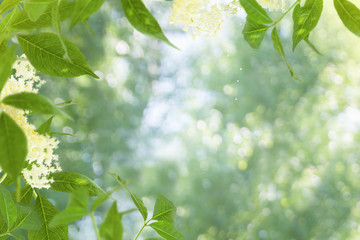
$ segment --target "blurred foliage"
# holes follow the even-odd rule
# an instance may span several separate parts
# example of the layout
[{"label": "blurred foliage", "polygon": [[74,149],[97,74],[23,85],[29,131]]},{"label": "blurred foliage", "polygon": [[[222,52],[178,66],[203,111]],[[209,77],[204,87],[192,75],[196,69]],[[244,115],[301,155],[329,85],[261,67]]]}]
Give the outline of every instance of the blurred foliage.
[{"label": "blurred foliage", "polygon": [[[70,34],[84,53],[101,80],[95,80],[86,76],[73,79],[56,79],[49,81],[43,89],[44,95],[61,97],[58,102],[72,99],[75,104],[64,109],[75,119],[70,121],[54,118],[55,128],[66,124],[65,128],[56,130],[74,133],[74,136],[60,136],[61,144],[59,151],[62,169],[86,174],[102,186],[113,185],[113,180],[104,173],[108,171],[116,172],[128,179],[133,179],[133,187],[141,196],[146,196],[145,205],[153,204],[156,193],[165,193],[177,206],[178,226],[187,239],[209,240],[236,239],[285,239],[310,240],[360,239],[359,165],[360,97],[359,57],[360,41],[343,28],[339,19],[334,18],[335,10],[328,7],[310,39],[325,56],[320,56],[303,43],[299,45],[296,56],[287,51],[288,60],[302,76],[302,84],[289,78],[287,69],[273,47],[268,33],[259,51],[251,50],[242,38],[238,18],[228,22],[222,35],[212,40],[204,39],[192,40],[177,31],[167,35],[181,51],[176,50],[154,40],[144,37],[130,27],[116,1],[106,1],[101,10],[88,22],[97,37],[92,39],[85,26],[77,25]],[[278,28],[286,49],[291,49],[290,23],[290,18]],[[141,216],[129,214],[134,232],[141,226]],[[155,13],[162,12],[164,6],[154,2]],[[76,229],[85,236],[86,231],[79,222]],[[65,201],[56,197],[58,206],[65,207]],[[84,41],[79,36],[88,36]],[[167,32],[173,31],[169,25]],[[105,211],[100,217],[105,218]]]}]

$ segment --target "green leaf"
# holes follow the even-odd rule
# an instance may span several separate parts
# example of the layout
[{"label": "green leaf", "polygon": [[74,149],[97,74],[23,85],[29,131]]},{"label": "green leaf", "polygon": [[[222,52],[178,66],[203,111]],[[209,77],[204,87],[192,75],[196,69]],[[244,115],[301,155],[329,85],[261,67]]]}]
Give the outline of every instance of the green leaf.
[{"label": "green leaf", "polygon": [[240,0],[240,3],[243,7],[247,14],[247,18],[259,24],[268,24],[273,22],[273,21],[268,15],[264,9],[258,4],[256,0]]},{"label": "green leaf", "polygon": [[17,220],[14,227],[12,228],[15,230],[17,228],[28,230],[39,230],[41,226],[40,219],[38,215],[36,213],[31,207],[23,206],[19,204],[16,204],[18,213]]},{"label": "green leaf", "polygon": [[[52,22],[52,12],[53,4],[51,4],[39,18],[38,20],[34,22],[30,19],[25,11],[20,11],[20,12],[15,18],[10,25],[11,28],[23,30],[29,30],[37,28],[41,28],[51,26]],[[74,1],[70,1],[62,0],[59,7],[59,13],[61,21],[63,21],[71,17],[73,13],[75,3]]]},{"label": "green leaf", "polygon": [[51,117],[45,122],[39,126],[36,130],[39,134],[46,135],[51,135],[51,131],[50,129],[52,121],[54,116]]},{"label": "green leaf", "polygon": [[72,193],[69,197],[68,205],[67,208],[63,211],[54,216],[49,225],[50,226],[52,227],[64,224],[68,224],[77,220],[89,214],[88,210],[87,212],[88,207],[88,203],[89,197],[88,192],[86,188],[79,188],[78,190]]},{"label": "green leaf", "polygon": [[10,95],[3,99],[2,103],[13,106],[14,107],[25,110],[29,110],[33,112],[34,113],[51,114],[55,114],[60,112],[56,105],[51,102],[50,100],[45,97],[41,95],[29,92],[23,92],[16,94]]},{"label": "green leaf", "polygon": [[[33,194],[33,190],[31,186],[30,185],[26,185],[26,186],[20,188],[20,194],[19,203],[26,205],[29,205],[31,202]],[[16,199],[16,191],[15,191],[12,193],[12,197],[15,202]]]},{"label": "green leaf", "polygon": [[337,12],[340,18],[346,27],[357,36],[360,36],[360,9],[357,8],[354,4],[347,0],[334,0],[334,4]]},{"label": "green leaf", "polygon": [[242,32],[246,41],[247,41],[252,48],[257,49],[259,48],[262,42],[269,27],[252,21],[251,19],[247,18],[247,19],[246,23]]},{"label": "green leaf", "polygon": [[104,0],[77,0],[76,2],[74,14],[70,25],[70,29],[71,29],[77,24],[80,22],[84,21],[90,17],[90,16],[98,11],[104,2]]},{"label": "green leaf", "polygon": [[131,196],[132,199],[135,205],[143,217],[144,219],[145,222],[148,214],[147,209],[144,205],[143,201],[128,189],[123,180],[117,175],[112,173],[107,173],[113,176],[120,184],[122,186],[128,191]]},{"label": "green leaf", "polygon": [[0,65],[0,94],[9,77],[11,76],[12,72],[12,66],[15,60],[15,56],[14,53],[15,47],[8,49],[5,52],[1,53],[0,54],[0,58],[2,61],[2,63]]},{"label": "green leaf", "polygon": [[314,51],[318,54],[322,56],[324,55],[312,44],[308,38],[307,36],[304,40],[313,50]]},{"label": "green leaf", "polygon": [[123,238],[122,213],[118,213],[116,202],[114,202],[108,212],[105,219],[101,225],[99,231],[100,229],[100,236],[104,238],[106,240],[122,240]]},{"label": "green leaf", "polygon": [[9,229],[12,227],[15,222],[17,218],[17,208],[12,198],[10,193],[6,188],[1,185],[0,186],[0,211]]},{"label": "green leaf", "polygon": [[89,214],[88,213],[88,212],[82,208],[73,206],[74,207],[69,207],[64,210],[53,217],[49,224],[50,227],[53,227],[61,225],[66,225],[70,223],[80,219]]},{"label": "green leaf", "polygon": [[185,239],[183,235],[175,229],[175,227],[171,223],[159,221],[160,222],[155,222],[150,224],[149,226],[153,228],[159,235],[167,240],[183,240]]},{"label": "green leaf", "polygon": [[68,207],[78,207],[83,209],[86,210],[88,209],[89,196],[87,188],[81,187],[72,193],[69,198]]},{"label": "green leaf", "polygon": [[277,32],[277,28],[275,27],[272,32],[271,38],[273,42],[273,46],[274,48],[279,54],[283,60],[286,64],[290,72],[291,76],[295,79],[299,81],[301,81],[294,72],[292,68],[288,62],[285,56],[285,55],[282,44],[279,37]]},{"label": "green leaf", "polygon": [[110,197],[112,193],[120,189],[120,187],[118,188],[112,189],[112,190],[105,193],[99,196],[93,201],[91,206],[91,210],[94,211],[101,205]]},{"label": "green leaf", "polygon": [[72,192],[76,191],[80,188],[86,188],[88,191],[90,196],[98,196],[105,193],[97,184],[87,177],[83,175],[73,172],[58,172],[51,174],[51,178],[52,177],[54,181],[51,185],[51,189],[56,191],[65,192]]},{"label": "green leaf", "polygon": [[177,49],[177,47],[170,42],[164,34],[159,24],[155,18],[151,14],[141,0],[121,0],[122,5],[126,17],[130,23],[135,29],[144,34],[164,42],[173,47]]},{"label": "green leaf", "polygon": [[293,52],[300,41],[306,39],[310,33],[316,26],[320,18],[323,8],[323,0],[307,0],[302,8],[299,3],[295,8],[293,12],[293,19],[294,23],[293,30]]},{"label": "green leaf", "polygon": [[20,45],[26,55],[31,63],[35,68],[43,73],[56,77],[74,77],[86,74],[90,75],[96,78],[98,78],[88,66],[85,57],[77,47],[67,39],[63,38],[64,43],[67,49],[69,59],[64,58],[65,51],[64,50],[58,36],[52,33],[38,33],[40,34],[26,35],[18,35],[17,37]]},{"label": "green leaf", "polygon": [[163,195],[159,195],[156,200],[154,208],[154,212],[153,215],[152,220],[156,220],[161,221],[172,223],[174,222],[176,212],[176,208],[173,203],[164,196]]},{"label": "green leaf", "polygon": [[35,22],[36,21],[38,20],[40,16],[44,13],[46,9],[51,2],[54,2],[54,0],[23,0],[24,8],[31,21]]},{"label": "green leaf", "polygon": [[34,208],[35,212],[39,215],[41,224],[41,229],[34,231],[28,231],[28,240],[65,240],[69,239],[68,236],[68,227],[65,225],[54,227],[50,227],[49,224],[51,220],[58,212],[58,211],[46,198],[39,194],[35,202]]},{"label": "green leaf", "polygon": [[5,0],[1,2],[0,7],[0,15],[1,15],[8,11],[12,9],[21,2],[19,1],[21,0]]},{"label": "green leaf", "polygon": [[27,154],[27,142],[25,134],[12,118],[5,113],[3,111],[0,115],[0,165],[3,170],[9,174],[14,178],[18,176],[25,166],[25,162]]}]

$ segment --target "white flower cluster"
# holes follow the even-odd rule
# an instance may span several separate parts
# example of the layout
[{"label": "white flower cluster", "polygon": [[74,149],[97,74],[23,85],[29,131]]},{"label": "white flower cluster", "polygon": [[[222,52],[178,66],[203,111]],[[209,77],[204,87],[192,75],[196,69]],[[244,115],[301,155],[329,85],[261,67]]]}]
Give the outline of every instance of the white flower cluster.
[{"label": "white flower cluster", "polygon": [[194,37],[199,36],[202,32],[208,37],[212,37],[216,36],[221,29],[224,22],[224,16],[231,14],[236,14],[240,8],[239,0],[232,0],[225,3],[214,2],[210,0],[174,0],[172,9],[170,11],[170,20],[171,24],[182,24],[184,30],[188,32]]},{"label": "white flower cluster", "polygon": [[[239,0],[174,0],[172,9],[170,11],[170,24],[182,24],[184,30],[190,33],[194,38],[202,33],[203,33],[208,37],[215,37],[221,29],[223,25],[225,16],[238,14],[240,7]],[[289,0],[256,0],[263,7],[271,11],[278,10],[284,11],[288,5]]]},{"label": "white flower cluster", "polygon": [[[25,117],[26,112],[4,104],[0,104],[0,110],[5,112],[14,119],[24,132],[26,136],[28,144],[28,153],[26,158],[28,165],[22,172],[25,181],[34,188],[49,188],[51,183],[53,182],[53,179],[49,178],[49,174],[61,170],[61,169],[58,163],[58,156],[54,154],[54,149],[56,149],[59,143],[56,139],[49,136],[45,136],[40,134],[35,131],[35,126],[29,123],[26,116]],[[37,93],[40,86],[45,83],[37,76],[35,76],[35,69],[26,58],[24,54],[14,63],[13,68],[15,72],[8,80],[3,89],[0,96],[0,100],[9,95],[24,92],[30,92]]]},{"label": "white flower cluster", "polygon": [[288,5],[289,0],[257,0],[257,1],[262,7],[270,10],[271,11],[279,10],[284,11],[286,10],[286,8]]}]

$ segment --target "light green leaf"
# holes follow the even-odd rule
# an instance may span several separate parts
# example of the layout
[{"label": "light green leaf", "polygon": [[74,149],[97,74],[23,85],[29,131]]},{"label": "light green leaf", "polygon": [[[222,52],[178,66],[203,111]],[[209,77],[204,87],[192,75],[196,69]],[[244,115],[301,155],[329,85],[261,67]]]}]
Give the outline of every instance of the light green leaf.
[{"label": "light green leaf", "polygon": [[1,2],[0,7],[0,15],[4,14],[5,12],[10,10],[20,3],[20,0],[5,0]]},{"label": "light green leaf", "polygon": [[27,142],[25,134],[12,118],[5,113],[3,111],[0,115],[0,165],[3,171],[4,171],[11,175],[11,177],[16,178],[20,173],[23,169],[25,165],[25,161],[27,153]]},{"label": "light green leaf", "polygon": [[307,0],[302,8],[299,3],[295,8],[293,12],[293,19],[294,23],[293,30],[293,52],[300,41],[306,39],[310,33],[316,26],[320,18],[323,8],[323,0]]},{"label": "light green leaf", "polygon": [[107,173],[113,176],[120,184],[122,186],[128,191],[131,196],[132,199],[135,205],[143,217],[144,219],[145,222],[148,214],[147,209],[144,204],[142,200],[129,190],[122,179],[117,175],[112,173]]},{"label": "light green leaf", "polygon": [[159,24],[155,18],[151,14],[141,0],[121,0],[122,5],[126,17],[130,23],[135,29],[144,34],[164,42],[173,47],[177,49],[177,47],[170,42],[164,34]]},{"label": "light green leaf", "polygon": [[53,228],[49,226],[51,219],[59,212],[46,198],[39,194],[35,202],[34,208],[35,212],[39,215],[41,224],[41,229],[34,231],[28,231],[28,240],[65,240],[69,239],[68,236],[68,227],[65,225],[58,226]]},{"label": "light green leaf", "polygon": [[10,95],[3,99],[2,103],[13,106],[14,107],[25,110],[29,110],[33,112],[34,113],[51,114],[55,114],[60,112],[60,111],[50,100],[45,97],[41,95],[29,92],[24,92],[16,94]]},{"label": "light green leaf", "polygon": [[80,22],[84,21],[90,17],[90,16],[98,11],[104,2],[104,0],[77,0],[76,2],[74,14],[70,25],[70,29],[71,29],[77,24]]},{"label": "light green leaf", "polygon": [[274,48],[279,54],[283,60],[286,64],[290,72],[291,76],[295,79],[299,81],[301,81],[294,72],[292,68],[288,62],[285,56],[285,55],[282,44],[279,37],[277,32],[277,28],[275,27],[272,32],[271,38],[273,42],[273,46]]},{"label": "light green leaf", "polygon": [[67,39],[63,38],[64,43],[67,49],[70,60],[65,58],[64,57],[65,52],[57,35],[52,33],[38,33],[40,34],[26,35],[18,35],[17,37],[20,45],[26,55],[31,63],[35,68],[43,73],[56,77],[74,77],[87,74],[92,76],[98,78],[92,70],[87,65],[85,57],[75,45]]},{"label": "light green leaf", "polygon": [[87,177],[78,173],[72,172],[56,172],[51,175],[54,181],[51,185],[51,189],[62,192],[72,192],[76,191],[80,188],[86,188],[88,191],[90,196],[98,196],[105,193],[97,184]]},{"label": "light green leaf", "polygon": [[23,206],[19,204],[16,204],[17,208],[17,214],[18,212],[17,220],[14,227],[12,228],[15,230],[17,228],[28,230],[39,230],[41,226],[40,219],[38,215],[36,213],[31,207]]},{"label": "light green leaf", "polygon": [[176,212],[176,208],[173,203],[164,196],[163,195],[159,195],[156,200],[154,208],[154,212],[153,215],[152,220],[156,220],[161,221],[172,223],[174,222]]},{"label": "light green leaf", "polygon": [[41,15],[43,14],[50,3],[54,2],[54,0],[23,0],[24,8],[30,19],[30,20],[34,22],[38,20]]},{"label": "light green leaf", "polygon": [[122,240],[123,238],[122,213],[118,213],[116,202],[114,202],[108,212],[105,219],[101,225],[99,231],[100,229],[100,236],[104,238],[106,240]]},{"label": "light green leaf", "polygon": [[0,211],[8,227],[9,230],[17,220],[17,208],[12,198],[10,193],[6,188],[1,185],[0,186]]},{"label": "light green leaf", "polygon": [[81,187],[72,193],[69,197],[68,207],[78,207],[83,209],[86,210],[88,209],[89,196],[87,188]]},{"label": "light green leaf", "polygon": [[93,201],[91,206],[91,210],[94,211],[101,205],[110,197],[112,193],[120,189],[122,187],[117,187],[119,188],[112,189],[112,190],[105,193],[99,196]]},{"label": "light green leaf", "polygon": [[243,7],[247,14],[247,18],[259,24],[268,24],[273,22],[273,21],[268,15],[264,9],[258,4],[256,0],[240,0],[240,3]]},{"label": "light green leaf", "polygon": [[49,224],[50,227],[55,227],[61,225],[67,225],[70,223],[80,219],[89,214],[88,213],[88,212],[82,208],[80,207],[72,206],[65,209],[65,210],[55,215],[52,219]]},{"label": "light green leaf", "polygon": [[255,22],[254,22],[250,19],[248,17],[246,23],[242,32],[246,41],[247,41],[252,48],[257,49],[259,48],[262,42],[269,27],[265,25],[259,24]]},{"label": "light green leaf", "polygon": [[354,4],[347,0],[334,0],[334,4],[337,12],[340,18],[346,27],[352,32],[358,36],[360,36],[360,9],[357,8]]},{"label": "light green leaf", "polygon": [[155,222],[150,224],[149,226],[153,228],[159,235],[167,240],[185,240],[184,236],[179,232],[177,231],[173,225],[173,224],[166,222],[158,221],[160,222]]},{"label": "light green leaf", "polygon": [[318,54],[322,56],[323,55],[313,44],[308,38],[307,36],[304,40],[313,50],[314,51]]},{"label": "light green leaf", "polygon": [[0,58],[2,62],[1,61],[0,68],[0,94],[9,77],[11,76],[12,72],[12,66],[15,60],[15,56],[14,53],[15,47],[8,49],[5,52],[1,53],[0,54]]},{"label": "light green leaf", "polygon": [[50,129],[52,121],[54,116],[51,117],[45,122],[39,126],[36,130],[39,134],[46,135],[51,135],[51,131]]},{"label": "light green leaf", "polygon": [[[50,4],[44,12],[38,19],[38,20],[34,22],[30,19],[25,11],[20,11],[20,12],[11,23],[10,26],[11,28],[23,30],[29,30],[37,28],[41,28],[51,26],[52,22],[52,12],[53,4]],[[59,7],[59,13],[61,21],[63,21],[71,17],[73,13],[75,4],[75,2],[73,1],[62,0]]]}]

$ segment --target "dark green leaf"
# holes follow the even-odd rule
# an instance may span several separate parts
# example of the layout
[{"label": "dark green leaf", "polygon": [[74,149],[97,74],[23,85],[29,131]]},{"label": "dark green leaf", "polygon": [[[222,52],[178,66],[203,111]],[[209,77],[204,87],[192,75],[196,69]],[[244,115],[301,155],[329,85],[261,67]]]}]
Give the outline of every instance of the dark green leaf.
[{"label": "dark green leaf", "polygon": [[12,66],[15,60],[15,57],[14,52],[15,48],[11,48],[4,51],[6,52],[0,53],[1,64],[0,65],[0,94],[9,77],[11,76],[12,72]]},{"label": "dark green leaf", "polygon": [[164,42],[173,47],[178,48],[170,42],[164,34],[159,24],[146,7],[141,0],[121,0],[122,5],[125,13],[125,15],[128,20],[135,29],[144,34]]},{"label": "dark green leaf", "polygon": [[310,33],[316,26],[320,18],[323,8],[323,0],[307,0],[302,8],[299,3],[295,8],[293,12],[294,29],[293,30],[293,51],[300,41],[306,39]]},{"label": "dark green leaf", "polygon": [[118,213],[116,202],[114,202],[109,210],[105,219],[101,225],[99,231],[100,229],[100,236],[104,238],[106,240],[122,240],[123,238],[122,213]]},{"label": "dark green leaf", "polygon": [[[25,11],[20,11],[20,13],[16,16],[12,22],[11,21],[10,27],[15,29],[30,30],[32,29],[46,27],[51,26],[52,22],[52,12],[53,4],[50,4],[44,12],[39,18],[38,20],[34,22],[30,19]],[[59,8],[59,13],[61,21],[63,21],[71,17],[73,13],[75,2],[73,1],[62,0],[60,5]]]},{"label": "dark green leaf", "polygon": [[50,114],[54,114],[59,113],[59,109],[50,100],[45,97],[41,95],[29,92],[24,92],[16,94],[10,95],[3,99],[2,103],[21,109],[25,110],[29,110],[35,113]]},{"label": "dark green leaf", "polygon": [[[20,194],[19,203],[26,205],[29,205],[31,202],[33,194],[33,190],[31,186],[30,185],[26,185],[26,186],[20,188]],[[13,201],[14,200],[16,200],[16,192],[15,190],[12,194]]]},{"label": "dark green leaf", "polygon": [[253,21],[254,22],[261,24],[266,24],[271,23],[273,22],[264,9],[258,4],[256,0],[240,0],[240,3],[243,7],[247,14],[247,18]]},{"label": "dark green leaf", "polygon": [[121,186],[122,186],[129,192],[134,203],[137,208],[143,217],[144,219],[144,221],[146,221],[148,213],[147,214],[147,209],[144,205],[143,201],[133,193],[127,188],[124,182],[118,175],[112,173],[108,173],[111,175],[119,182]]},{"label": "dark green leaf", "polygon": [[35,22],[36,21],[38,20],[40,16],[44,13],[46,9],[51,2],[54,2],[54,0],[23,0],[24,8],[31,21]]},{"label": "dark green leaf", "polygon": [[352,32],[358,36],[360,36],[360,9],[357,8],[354,4],[347,0],[334,0],[334,4],[337,12],[342,21],[347,28]]},{"label": "dark green leaf", "polygon": [[51,134],[51,130],[50,129],[53,118],[53,116],[51,117],[45,122],[38,127],[36,131],[37,132],[40,134],[45,135],[49,135]]},{"label": "dark green leaf", "polygon": [[173,203],[164,196],[163,195],[159,195],[156,200],[155,206],[154,207],[154,211],[153,215],[152,220],[156,220],[161,221],[172,223],[174,222],[176,212],[176,208]]},{"label": "dark green leaf", "polygon": [[65,240],[69,239],[68,236],[68,227],[65,225],[58,226],[53,228],[49,226],[51,219],[59,212],[46,198],[39,194],[35,202],[34,208],[35,212],[39,215],[41,224],[41,229],[34,231],[28,231],[28,240]]},{"label": "dark green leaf", "polygon": [[173,224],[166,222],[154,222],[153,224],[152,222],[149,226],[153,228],[159,235],[167,240],[183,240],[185,239],[183,235],[179,232],[177,231],[173,225]]},{"label": "dark green leaf", "polygon": [[272,32],[271,38],[273,42],[274,49],[278,52],[281,57],[286,64],[290,72],[291,76],[295,79],[299,81],[301,81],[294,72],[292,68],[288,62],[285,56],[285,55],[282,44],[279,37],[277,32],[277,28],[275,27]]},{"label": "dark green leaf", "polygon": [[70,25],[70,29],[71,29],[77,24],[89,18],[90,16],[98,11],[104,2],[104,0],[77,0],[76,2],[74,14]]},{"label": "dark green leaf", "polygon": [[96,78],[98,78],[88,66],[84,56],[76,46],[64,37],[63,40],[67,50],[69,59],[64,57],[65,52],[58,36],[52,33],[38,33],[40,34],[26,35],[18,35],[18,39],[19,43],[32,65],[38,70],[46,74],[57,77],[74,77],[86,74],[90,75]]},{"label": "dark green leaf", "polygon": [[12,198],[10,193],[6,188],[1,185],[0,186],[0,211],[9,229],[12,227],[15,222],[17,218],[17,208]]},{"label": "dark green leaf", "polygon": [[25,165],[25,161],[27,153],[27,142],[25,134],[12,118],[5,113],[3,111],[0,115],[0,165],[2,169],[13,177],[16,178],[20,173],[23,169]]},{"label": "dark green leaf", "polygon": [[83,175],[73,172],[56,172],[58,173],[54,173],[50,176],[54,179],[54,181],[51,185],[51,189],[62,192],[73,192],[79,189],[80,188],[85,188],[89,191],[89,195],[92,196],[98,196],[102,194],[104,194],[104,192],[97,184],[87,177]]},{"label": "dark green leaf", "polygon": [[245,39],[249,44],[252,48],[257,49],[259,48],[262,42],[269,27],[252,21],[251,19],[247,18],[247,20],[242,33],[243,33]]}]

